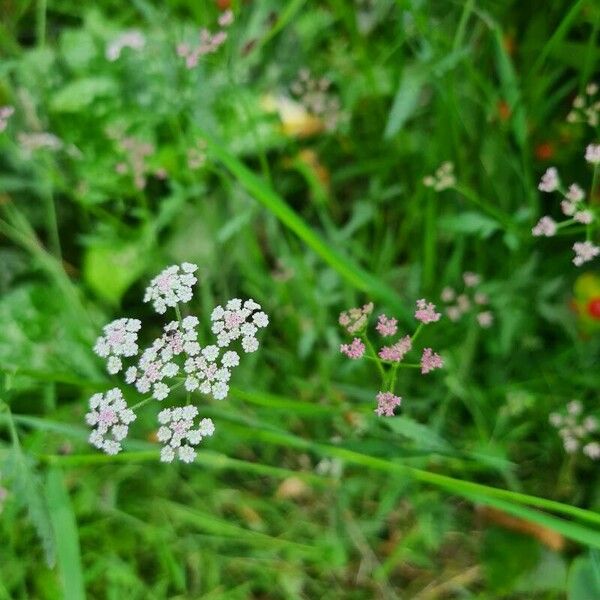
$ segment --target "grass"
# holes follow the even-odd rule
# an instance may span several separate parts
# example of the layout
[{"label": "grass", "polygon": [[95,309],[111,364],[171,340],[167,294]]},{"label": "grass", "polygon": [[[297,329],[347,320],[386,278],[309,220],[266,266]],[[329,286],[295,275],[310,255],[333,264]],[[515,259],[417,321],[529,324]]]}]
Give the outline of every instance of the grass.
[{"label": "grass", "polygon": [[[591,182],[584,146],[598,140],[598,129],[564,121],[574,99],[598,73],[600,11],[591,0],[555,1],[541,11],[518,2],[341,2],[231,2],[235,17],[225,44],[188,71],[174,49],[180,41],[195,42],[199,27],[217,30],[218,2],[184,0],[86,3],[56,0],[7,4],[0,35],[0,104],[16,107],[0,137],[0,483],[8,492],[0,504],[0,598],[230,598],[465,598],[582,599],[600,589],[600,526],[597,465],[582,454],[567,455],[548,417],[576,397],[598,418],[598,319],[571,310],[600,296],[597,260],[578,270],[572,264],[571,235],[533,239],[530,229],[542,214],[558,215],[554,197],[537,192],[537,181],[546,168],[556,164],[566,181]],[[89,447],[84,417],[90,394],[118,385],[90,349],[104,324],[120,316],[140,317],[154,335],[161,323],[141,299],[148,281],[167,265],[187,261],[198,263],[200,284],[190,310],[200,318],[204,340],[212,307],[232,297],[254,297],[271,317],[259,350],[236,370],[227,401],[200,400],[199,409],[217,428],[192,465],[159,463],[154,404],[141,412],[122,453],[109,457]],[[444,286],[460,287],[464,271],[479,272],[494,315],[493,327],[483,330],[472,317],[454,323],[447,318],[422,330],[418,340],[442,353],[446,367],[424,378],[411,369],[398,369],[397,389],[404,399],[398,416],[386,420],[373,415],[377,369],[340,355],[339,311],[373,301],[377,310],[398,317],[401,331],[414,330],[413,301],[424,296],[439,305]],[[292,120],[279,101],[304,67],[331,80],[330,96],[340,98],[340,120],[329,130],[309,119]],[[114,63],[105,58],[106,46],[129,28],[144,33],[144,49],[125,48]],[[445,161],[453,161],[457,184],[437,194],[421,182]],[[57,135],[61,149],[24,151],[22,133],[43,132]],[[140,164],[119,141],[124,135],[154,147]],[[123,390],[131,405],[141,400],[135,390]],[[190,163],[191,149],[201,158],[199,167]]]}]

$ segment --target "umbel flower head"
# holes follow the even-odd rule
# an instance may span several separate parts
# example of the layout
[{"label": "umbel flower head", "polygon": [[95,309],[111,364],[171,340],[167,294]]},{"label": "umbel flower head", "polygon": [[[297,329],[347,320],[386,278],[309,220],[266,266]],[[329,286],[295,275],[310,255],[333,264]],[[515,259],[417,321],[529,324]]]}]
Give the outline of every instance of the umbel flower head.
[{"label": "umbel flower head", "polygon": [[[538,186],[539,190],[546,193],[559,192],[563,198],[560,203],[560,209],[567,219],[558,222],[549,215],[543,215],[532,229],[532,235],[536,237],[552,237],[556,235],[558,230],[569,231],[569,228],[585,225],[586,240],[573,243],[573,248],[575,255],[572,261],[578,268],[600,255],[600,247],[593,242],[594,231],[598,229],[598,214],[597,209],[591,202],[587,203],[584,190],[576,183],[571,183],[565,191],[556,168],[550,167],[543,175]],[[590,144],[585,149],[585,160],[594,167],[594,175],[592,179],[592,188],[595,187],[596,176],[600,165],[600,145]],[[596,190],[592,189],[589,197],[593,197]],[[596,87],[593,94],[597,92]]]},{"label": "umbel flower head", "polygon": [[[121,443],[128,434],[128,427],[136,418],[134,410],[152,401],[166,402],[177,389],[183,387],[190,395],[199,393],[220,401],[227,397],[232,371],[240,364],[240,353],[254,352],[259,348],[258,331],[268,326],[269,318],[255,300],[233,299],[213,310],[210,325],[214,338],[213,343],[201,344],[198,331],[200,323],[195,315],[181,316],[185,309],[183,304],[193,298],[193,286],[197,280],[194,274],[198,267],[190,262],[168,267],[152,280],[146,291],[144,301],[153,303],[155,309],[160,315],[172,307],[177,319],[165,323],[161,335],[141,351],[137,342],[142,323],[136,319],[120,318],[106,325],[94,348],[95,352],[106,360],[109,373],[115,374],[124,369],[125,384],[133,385],[138,392],[148,396],[129,409],[119,388],[115,388],[104,394],[94,394],[90,400],[90,411],[86,416],[87,423],[95,428],[90,437],[90,442],[96,447],[110,454],[121,452]],[[168,463],[177,458],[184,462],[192,462],[197,454],[194,448],[203,437],[212,435],[215,427],[210,419],[203,419],[195,430],[192,423],[199,411],[193,404],[184,407],[163,409],[159,416],[160,427],[157,439],[165,444],[160,459]],[[237,350],[229,347],[239,341]],[[132,360],[129,365],[122,364],[128,359]]]},{"label": "umbel flower head", "polygon": [[86,423],[94,428],[89,438],[91,444],[109,454],[117,454],[121,449],[121,441],[127,437],[129,425],[136,419],[135,413],[128,408],[120,389],[114,388],[104,394],[98,393],[93,395],[88,402],[90,410],[86,415]]},{"label": "umbel flower head", "polygon": [[580,451],[584,455],[593,460],[600,460],[600,443],[596,437],[599,427],[599,423],[595,416],[587,415],[584,414],[583,405],[579,400],[572,400],[566,406],[566,410],[561,412],[554,412],[550,414],[549,419],[550,424],[559,431],[558,433],[562,440],[565,452],[569,454],[574,454]]},{"label": "umbel flower head", "polygon": [[204,418],[200,422],[198,427],[194,429],[194,420],[198,414],[198,409],[192,405],[170,409],[163,409],[158,416],[158,421],[161,425],[157,434],[157,439],[164,444],[160,456],[160,461],[170,463],[176,458],[187,463],[193,462],[196,456],[196,451],[193,447],[198,445],[204,437],[212,436],[215,428],[211,419]]},{"label": "umbel flower head", "polygon": [[489,301],[488,295],[482,291],[479,287],[482,281],[480,276],[473,272],[465,272],[462,277],[464,284],[464,290],[457,290],[448,286],[443,289],[441,293],[441,300],[446,303],[445,314],[451,321],[456,322],[462,319],[465,315],[474,314],[477,323],[483,328],[487,328],[491,327],[494,321],[494,314],[488,309]]},{"label": "umbel flower head", "polygon": [[[352,360],[359,360],[365,356],[372,361],[379,363],[378,370],[381,375],[384,389],[377,394],[377,406],[375,410],[376,415],[389,417],[394,416],[394,409],[401,404],[401,397],[395,395],[394,390],[397,368],[419,368],[423,376],[443,366],[443,358],[430,348],[425,348],[418,363],[404,363],[405,357],[414,349],[415,341],[424,325],[438,321],[442,317],[433,304],[423,298],[416,302],[415,319],[420,323],[413,335],[404,335],[381,347],[376,351],[368,338],[368,322],[373,309],[373,304],[369,303],[360,308],[353,308],[340,314],[339,322],[348,334],[355,336],[350,343],[340,344],[340,352]],[[375,329],[382,338],[388,338],[398,335],[398,319],[382,314],[378,317]],[[474,284],[475,274],[469,274],[468,281]]]}]

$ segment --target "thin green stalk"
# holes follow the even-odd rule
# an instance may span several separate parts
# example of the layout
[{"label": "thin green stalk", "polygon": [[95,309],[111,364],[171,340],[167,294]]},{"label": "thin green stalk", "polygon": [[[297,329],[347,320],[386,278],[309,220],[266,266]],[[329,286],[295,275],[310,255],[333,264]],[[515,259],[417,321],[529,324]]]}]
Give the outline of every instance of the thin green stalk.
[{"label": "thin green stalk", "polygon": [[382,380],[382,384],[384,384],[386,376],[385,371],[381,362],[368,336],[365,331],[361,336],[364,341],[368,351],[367,359],[368,358],[375,361],[380,375]]}]

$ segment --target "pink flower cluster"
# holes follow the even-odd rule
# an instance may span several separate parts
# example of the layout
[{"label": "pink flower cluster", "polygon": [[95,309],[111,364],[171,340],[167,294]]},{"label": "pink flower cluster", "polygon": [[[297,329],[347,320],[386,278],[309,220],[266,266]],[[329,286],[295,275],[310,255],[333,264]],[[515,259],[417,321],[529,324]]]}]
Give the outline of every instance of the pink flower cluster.
[{"label": "pink flower cluster", "polygon": [[0,132],[2,132],[6,129],[8,122],[9,118],[14,114],[14,108],[11,106],[0,106]]},{"label": "pink flower cluster", "polygon": [[141,327],[141,321],[134,319],[121,318],[110,323],[103,328],[104,335],[98,338],[94,347],[94,352],[99,356],[107,359],[107,371],[111,374],[117,374],[122,368],[122,364],[121,357],[130,357],[134,356],[138,353],[137,334]]},{"label": "pink flower cluster", "polygon": [[194,420],[198,414],[198,409],[192,405],[162,410],[157,417],[160,427],[157,433],[157,440],[164,444],[160,454],[160,461],[170,463],[177,457],[183,462],[190,463],[196,459],[196,451],[193,447],[198,445],[204,437],[212,436],[215,430],[212,420],[207,418],[201,420],[198,427],[194,429]]},{"label": "pink flower cluster", "polygon": [[600,87],[595,83],[590,83],[586,86],[585,95],[577,95],[574,100],[572,109],[567,116],[567,122],[572,123],[585,122],[591,127],[595,127],[599,124],[600,106],[600,102],[597,95]]},{"label": "pink flower cluster", "polygon": [[390,417],[394,416],[394,409],[401,404],[402,398],[393,394],[392,392],[379,392],[376,397],[377,402],[377,406],[374,412],[379,416],[383,416]]},{"label": "pink flower cluster", "polygon": [[427,324],[433,322],[437,322],[441,317],[441,313],[436,312],[436,308],[434,304],[428,302],[424,299],[419,299],[421,300],[417,300],[417,307],[414,317],[423,324]]},{"label": "pink flower cluster", "polygon": [[[373,304],[369,303],[360,308],[354,308],[340,314],[339,321],[346,331],[352,335],[359,333],[361,337],[354,337],[350,343],[341,344],[340,351],[349,358],[355,360],[362,358],[367,353],[367,343],[371,353],[369,358],[379,362],[382,375],[386,366],[392,374],[390,380],[392,389],[395,378],[395,370],[401,366],[420,368],[422,375],[443,367],[443,358],[430,348],[424,348],[418,364],[401,364],[407,354],[413,349],[414,341],[419,332],[422,325],[437,321],[441,318],[441,314],[437,312],[434,304],[428,302],[424,299],[419,299],[416,304],[415,317],[421,324],[413,336],[405,335],[393,343],[381,347],[375,355],[368,340],[367,331],[369,318],[373,310]],[[401,398],[393,394],[393,389],[380,392],[377,396],[378,405],[374,412],[381,416],[393,416],[395,407],[400,404]],[[375,328],[379,335],[384,338],[394,336],[398,333],[398,320],[381,313],[378,318]],[[389,386],[383,381],[384,385]]]},{"label": "pink flower cluster", "polygon": [[234,17],[233,12],[228,10],[219,17],[218,23],[222,29],[214,33],[211,32],[207,29],[201,29],[199,33],[199,42],[195,45],[191,45],[185,42],[178,44],[177,49],[177,55],[184,59],[187,68],[192,69],[196,67],[201,57],[210,54],[217,52],[227,39],[228,35],[225,29],[233,23]]},{"label": "pink flower cluster", "polygon": [[369,303],[360,308],[353,308],[341,313],[339,317],[339,323],[348,333],[352,335],[360,332],[366,328],[370,316],[374,308],[373,303]]}]

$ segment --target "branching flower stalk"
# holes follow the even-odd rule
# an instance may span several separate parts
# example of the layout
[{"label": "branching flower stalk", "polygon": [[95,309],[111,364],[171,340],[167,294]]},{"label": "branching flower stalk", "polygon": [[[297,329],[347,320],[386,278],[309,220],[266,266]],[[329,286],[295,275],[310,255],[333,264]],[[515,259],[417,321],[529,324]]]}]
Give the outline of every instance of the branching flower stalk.
[{"label": "branching flower stalk", "polygon": [[553,167],[546,170],[538,186],[539,191],[550,193],[557,191],[564,197],[561,203],[561,211],[568,218],[557,223],[551,216],[544,215],[532,229],[533,237],[554,237],[559,230],[564,230],[569,233],[576,230],[580,225],[585,225],[586,236],[584,241],[575,242],[573,248],[575,255],[572,262],[579,267],[600,255],[600,246],[593,241],[600,228],[600,214],[597,208],[593,204],[597,186],[598,173],[600,162],[600,145],[590,144],[586,147],[585,160],[594,167],[588,202],[586,202],[585,191],[576,183],[572,183],[566,190],[560,179],[557,169]]},{"label": "branching flower stalk", "polygon": [[[424,299],[419,299],[416,304],[415,318],[419,323],[412,335],[405,335],[389,345],[384,345],[377,351],[368,334],[369,320],[374,308],[372,303],[342,312],[339,318],[339,322],[346,332],[353,337],[351,341],[340,346],[340,351],[352,360],[366,359],[375,363],[381,380],[381,389],[377,395],[377,406],[373,411],[380,416],[393,417],[395,408],[401,404],[402,398],[395,393],[398,372],[400,368],[419,369],[423,375],[443,366],[443,359],[429,347],[424,348],[419,362],[404,362],[404,357],[412,351],[425,325],[438,321],[442,315],[436,311],[435,306]],[[392,338],[398,335],[398,319],[380,313],[375,329],[381,338]]]},{"label": "branching flower stalk", "polygon": [[[211,332],[216,337],[213,344],[201,345],[197,330],[200,320],[194,315],[183,316],[182,306],[191,301],[196,278],[197,265],[184,263],[168,267],[152,280],[145,293],[144,302],[151,302],[156,312],[162,315],[172,308],[177,319],[164,324],[162,335],[140,352],[138,337],[142,324],[138,319],[120,318],[105,326],[94,347],[96,354],[105,359],[107,370],[112,376],[124,370],[125,383],[133,386],[145,397],[129,408],[120,388],[115,387],[103,394],[94,394],[90,399],[86,422],[93,428],[89,441],[95,447],[111,455],[119,453],[130,426],[138,418],[135,412],[152,402],[163,402],[179,388],[185,388],[189,400],[186,406],[163,409],[158,415],[159,425],[157,439],[162,442],[161,461],[168,462],[178,459],[184,462],[192,462],[196,456],[196,447],[204,437],[211,436],[215,429],[212,419],[202,418],[196,428],[194,421],[199,413],[197,407],[189,402],[194,393],[210,396],[217,401],[227,398],[232,370],[240,364],[240,353],[233,348],[238,342],[242,353],[254,353],[259,347],[257,332],[268,325],[269,319],[254,300],[233,299],[213,310],[211,317]],[[130,361],[135,364],[125,365],[123,361]]]}]

